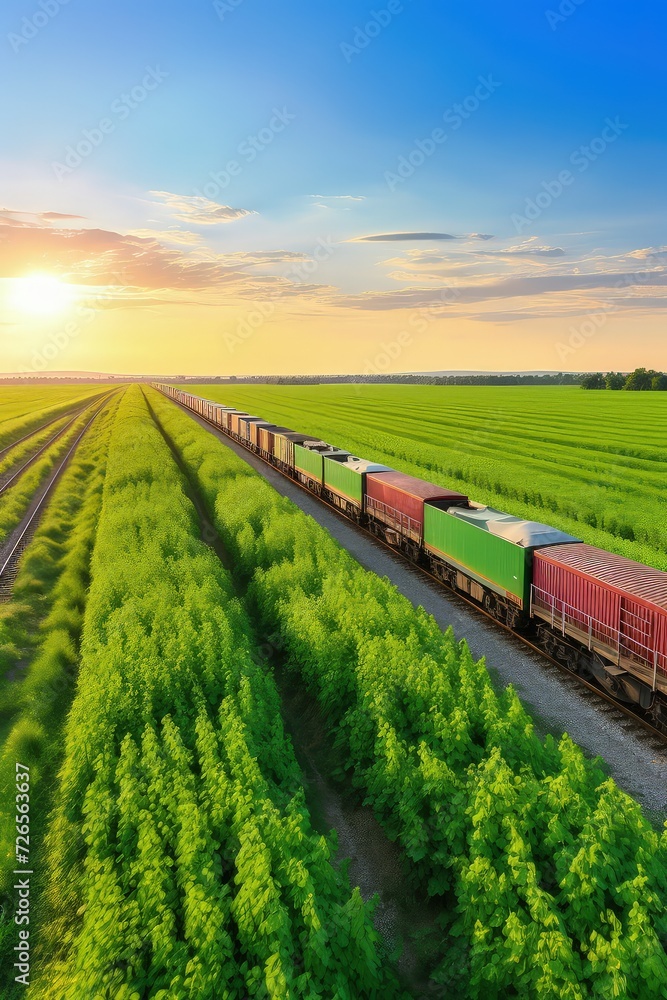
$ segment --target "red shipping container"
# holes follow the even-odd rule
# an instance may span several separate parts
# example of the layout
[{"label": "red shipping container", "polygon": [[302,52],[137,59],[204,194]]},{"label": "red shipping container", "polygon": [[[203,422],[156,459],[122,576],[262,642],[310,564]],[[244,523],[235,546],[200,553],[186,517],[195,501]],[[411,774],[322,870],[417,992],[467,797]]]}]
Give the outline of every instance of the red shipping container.
[{"label": "red shipping container", "polygon": [[533,613],[586,644],[631,669],[634,664],[642,666],[652,675],[654,670],[665,677],[667,673],[667,573],[588,545],[577,543],[535,551],[533,573],[532,609]]},{"label": "red shipping container", "polygon": [[380,473],[369,473],[366,477],[365,511],[374,517],[416,542],[422,542],[424,516],[423,511],[425,501],[433,502],[440,506],[454,506],[468,503],[468,497],[459,493],[399,472],[392,471]]}]

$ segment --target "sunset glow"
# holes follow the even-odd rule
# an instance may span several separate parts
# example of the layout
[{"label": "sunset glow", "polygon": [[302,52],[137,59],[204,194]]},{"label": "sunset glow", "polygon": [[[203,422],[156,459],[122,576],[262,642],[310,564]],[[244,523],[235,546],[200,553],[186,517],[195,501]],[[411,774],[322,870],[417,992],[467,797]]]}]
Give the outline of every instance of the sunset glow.
[{"label": "sunset glow", "polygon": [[50,316],[61,312],[74,302],[75,295],[70,286],[53,276],[45,274],[34,274],[24,277],[13,279],[9,298],[11,306],[18,312],[35,316]]},{"label": "sunset glow", "polygon": [[[299,374],[468,370],[628,371],[639,364],[666,369],[667,252],[664,222],[664,7],[642,0],[635,4],[554,4],[552,9],[409,3],[276,4],[274,0],[185,5],[164,0],[158,24],[151,9],[125,0],[89,11],[85,5],[53,4],[54,17],[38,12],[31,21],[19,0],[8,0],[2,11],[10,52],[0,68],[3,93],[22,95],[4,102],[3,197],[0,213],[0,278],[12,279],[11,293],[2,296],[0,370],[30,369],[33,345],[52,370],[226,374]],[[94,316],[76,314],[82,287],[94,301]]]}]

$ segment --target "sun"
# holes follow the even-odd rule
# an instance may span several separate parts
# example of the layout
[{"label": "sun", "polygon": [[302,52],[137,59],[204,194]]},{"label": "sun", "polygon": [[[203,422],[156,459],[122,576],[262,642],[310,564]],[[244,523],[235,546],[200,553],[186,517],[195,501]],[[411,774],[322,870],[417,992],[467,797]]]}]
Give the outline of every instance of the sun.
[{"label": "sun", "polygon": [[75,296],[74,290],[71,286],[54,276],[45,274],[34,274],[13,279],[10,295],[11,303],[18,311],[30,314],[43,316],[61,312],[71,304]]}]

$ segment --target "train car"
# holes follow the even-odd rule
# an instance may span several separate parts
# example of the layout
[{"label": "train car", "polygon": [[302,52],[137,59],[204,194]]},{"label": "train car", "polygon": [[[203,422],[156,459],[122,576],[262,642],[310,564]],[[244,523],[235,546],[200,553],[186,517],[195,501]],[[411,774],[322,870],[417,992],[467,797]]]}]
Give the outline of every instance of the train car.
[{"label": "train car", "polygon": [[236,437],[240,437],[240,420],[245,417],[250,417],[249,413],[242,411],[233,411],[230,416],[230,423],[229,430],[232,435]]},{"label": "train car", "polygon": [[227,414],[231,412],[233,408],[225,407],[217,403],[214,409],[214,421],[217,426],[226,429],[227,427]]},{"label": "train car", "polygon": [[540,645],[550,654],[577,672],[590,673],[616,697],[651,710],[658,725],[667,728],[667,573],[585,544],[535,551],[530,612],[538,622],[537,632]]},{"label": "train car", "polygon": [[267,461],[272,462],[275,448],[275,434],[288,431],[288,428],[277,425],[270,425],[266,427],[259,427],[258,435],[259,437],[259,451],[262,457]]},{"label": "train car", "polygon": [[432,573],[449,585],[468,594],[496,618],[512,626],[528,621],[533,555],[535,549],[578,542],[576,538],[542,523],[522,519],[486,506],[471,503],[469,507],[452,507],[445,510],[426,501],[424,509],[424,548],[428,555]]},{"label": "train car", "polygon": [[242,441],[246,442],[250,442],[250,428],[253,423],[261,422],[263,418],[256,416],[244,416],[239,419],[239,436]]},{"label": "train car", "polygon": [[207,399],[203,398],[200,402],[200,409],[199,411],[202,416],[207,419],[211,419],[213,411],[213,402]]},{"label": "train car", "polygon": [[300,444],[294,444],[294,469],[297,480],[310,489],[320,493],[323,479],[323,453],[330,451],[332,446],[321,440],[309,439]]},{"label": "train car", "polygon": [[364,497],[366,493],[366,478],[369,473],[392,472],[390,468],[384,465],[361,459],[355,456],[349,456],[344,462],[339,459],[332,461],[335,456],[326,455],[323,459],[323,489],[325,497],[355,521],[361,521],[364,513]]},{"label": "train car", "polygon": [[223,428],[228,434],[232,434],[232,417],[235,415],[239,416],[241,411],[239,411],[233,408],[231,408],[223,413]]},{"label": "train car", "polygon": [[274,439],[273,458],[276,465],[291,475],[294,468],[294,448],[296,444],[302,445],[311,436],[290,430],[284,430],[286,431],[274,432]]},{"label": "train car", "polygon": [[413,559],[418,559],[422,549],[425,502],[446,508],[457,505],[468,506],[468,496],[399,472],[367,473],[364,505],[370,530],[390,544],[399,548]]},{"label": "train car", "polygon": [[322,487],[320,492],[324,499],[334,503],[336,506],[340,506],[335,493],[325,485],[326,481],[331,479],[334,473],[333,471],[338,465],[346,463],[351,456],[350,452],[330,445],[327,450],[321,452],[322,462]]},{"label": "train car", "polygon": [[265,420],[254,421],[250,426],[250,441],[253,447],[257,450],[259,450],[259,432],[261,428],[272,427],[276,426]]}]

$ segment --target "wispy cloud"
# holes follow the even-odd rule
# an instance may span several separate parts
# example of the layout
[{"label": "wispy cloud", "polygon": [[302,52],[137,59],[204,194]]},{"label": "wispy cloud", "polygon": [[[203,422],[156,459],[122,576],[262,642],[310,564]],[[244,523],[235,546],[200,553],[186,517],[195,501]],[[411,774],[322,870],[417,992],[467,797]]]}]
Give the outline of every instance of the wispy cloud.
[{"label": "wispy cloud", "polygon": [[407,242],[418,241],[482,240],[486,241],[495,238],[491,235],[474,233],[462,235],[455,235],[446,233],[434,232],[400,232],[396,233],[385,233],[361,236],[353,238],[347,242],[386,242],[403,241]]},{"label": "wispy cloud", "polygon": [[65,220],[83,220],[84,216],[54,212],[45,212],[41,213],[23,212],[2,208],[0,211],[0,223],[9,226],[20,228],[37,228],[48,225],[52,222],[61,222]]},{"label": "wispy cloud", "polygon": [[57,221],[69,219],[73,219],[80,220],[84,218],[83,216],[64,213],[52,212],[46,212],[44,213],[40,213],[39,217],[44,220],[49,221]]},{"label": "wispy cloud", "polygon": [[144,229],[138,229],[129,231],[128,235],[149,239],[164,243],[188,246],[198,246],[202,244],[203,238],[200,234],[189,232],[191,231],[176,229],[162,230]]},{"label": "wispy cloud", "polygon": [[283,298],[331,295],[337,291],[328,287],[291,280],[289,268],[310,258],[304,253],[282,250],[254,251],[220,254],[201,244],[197,236],[184,230],[141,230],[125,234],[99,229],[58,229],[48,225],[17,225],[9,216],[15,214],[5,210],[0,216],[0,278],[21,277],[37,269],[47,270],[73,285],[106,289],[113,304],[121,302],[144,306],[162,303],[191,302],[196,291],[199,304],[218,304],[228,298]]},{"label": "wispy cloud", "polygon": [[313,194],[308,196],[310,197],[324,201],[337,200],[360,202],[365,200],[365,196],[357,196],[345,194],[343,195],[331,195]]},{"label": "wispy cloud", "polygon": [[351,211],[355,203],[359,203],[366,200],[364,196],[358,196],[346,194],[340,195],[330,195],[314,194],[308,196],[313,202],[313,207],[325,210],[332,211],[336,210]]},{"label": "wispy cloud", "polygon": [[628,254],[628,257],[643,260],[651,260],[657,263],[658,261],[667,260],[667,247],[663,246],[652,248],[643,248],[633,251]]},{"label": "wispy cloud", "polygon": [[[594,292],[607,295],[611,293],[640,305],[643,288],[650,288],[653,297],[656,288],[667,288],[667,268],[653,269],[650,273],[642,271],[616,271],[589,273],[579,273],[526,275],[474,283],[458,283],[455,288],[455,299],[457,307],[501,299],[516,300],[569,293]],[[355,309],[384,310],[430,306],[441,301],[441,287],[453,287],[442,284],[430,287],[416,287],[384,292],[371,291],[355,295],[340,296],[339,303]],[[450,304],[443,304],[443,311],[451,311]]]},{"label": "wispy cloud", "polygon": [[148,193],[154,197],[161,206],[167,209],[169,215],[175,219],[192,224],[205,226],[229,223],[257,213],[251,210],[222,205],[201,196],[189,196],[161,191],[151,191]]},{"label": "wispy cloud", "polygon": [[538,246],[524,245],[515,246],[499,249],[474,251],[475,253],[482,256],[507,258],[532,257],[539,257],[550,258],[563,257],[567,251],[560,247]]}]

